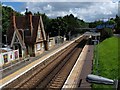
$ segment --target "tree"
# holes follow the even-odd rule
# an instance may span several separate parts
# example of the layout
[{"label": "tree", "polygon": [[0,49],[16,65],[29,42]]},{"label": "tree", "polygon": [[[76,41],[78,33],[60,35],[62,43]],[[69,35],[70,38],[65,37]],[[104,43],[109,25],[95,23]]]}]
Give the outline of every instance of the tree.
[{"label": "tree", "polygon": [[46,33],[47,33],[51,36],[56,36],[61,35],[62,36],[67,35],[70,31],[72,34],[73,35],[81,31],[79,30],[75,29],[77,28],[82,27],[87,27],[88,26],[84,21],[79,19],[76,17],[75,18],[73,14],[67,15],[63,17],[58,17],[54,19],[49,19],[51,18],[47,17],[47,15],[39,13],[39,12],[33,14],[36,15],[42,15],[44,26]]},{"label": "tree", "polygon": [[115,27],[116,33],[119,33],[120,35],[120,17],[116,15],[115,21],[116,23],[116,29]]},{"label": "tree", "polygon": [[113,30],[110,28],[103,28],[105,29],[101,30],[101,40],[104,40],[105,39],[113,36]]},{"label": "tree", "polygon": [[46,13],[42,14],[42,16],[44,27],[46,33],[49,33],[49,28],[48,28],[50,21],[50,20],[46,14],[44,14]]},{"label": "tree", "polygon": [[62,17],[57,17],[56,19],[52,19],[49,24],[48,27],[49,25],[49,30],[50,36],[60,36],[58,35],[63,36],[66,34],[67,30],[67,24]]},{"label": "tree", "polygon": [[6,34],[6,30],[7,31],[10,24],[10,21],[11,15],[14,11],[16,15],[17,16],[21,16],[23,14],[19,14],[21,13],[15,11],[10,7],[6,6],[2,6],[2,42],[5,43],[5,39],[4,35]]},{"label": "tree", "polygon": [[114,20],[109,20],[108,23],[110,25],[116,24]]},{"label": "tree", "polygon": [[5,33],[6,33],[7,30],[10,24],[10,21],[11,15],[14,11],[16,15],[17,16],[22,16],[22,14],[20,14],[20,13],[15,11],[10,7],[6,6],[2,6],[2,25],[3,29],[2,32]]},{"label": "tree", "polygon": [[69,15],[63,17],[63,18],[68,25],[69,31],[74,31],[75,28],[79,27],[79,22],[78,24],[77,18],[76,18],[71,14]]},{"label": "tree", "polygon": [[103,24],[103,21],[102,21],[98,20],[100,21],[90,22],[89,25],[90,28],[95,28],[99,25]]}]

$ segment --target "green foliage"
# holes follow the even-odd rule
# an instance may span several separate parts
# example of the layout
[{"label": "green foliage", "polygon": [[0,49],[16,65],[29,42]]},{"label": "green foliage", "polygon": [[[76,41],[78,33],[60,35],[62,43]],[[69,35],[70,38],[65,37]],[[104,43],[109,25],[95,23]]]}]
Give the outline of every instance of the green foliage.
[{"label": "green foliage", "polygon": [[109,19],[108,24],[111,25],[115,24],[115,21],[114,20],[110,20]]},{"label": "green foliage", "polygon": [[66,34],[68,26],[67,25],[67,24],[62,17],[57,17],[56,19],[52,19],[49,24],[48,26],[49,30],[50,37],[51,36],[59,36],[57,35],[64,36]]},{"label": "green foliage", "polygon": [[85,27],[89,27],[87,26],[89,25],[82,20],[78,19],[78,18],[73,16],[72,14],[64,16],[65,17],[58,17],[54,19],[51,19],[47,17],[47,15],[39,13],[39,12],[33,14],[36,15],[42,15],[44,25],[46,33],[47,33],[51,36],[59,36],[57,35],[65,36],[63,35],[67,36],[69,32],[70,33],[72,34],[70,35],[74,35],[78,33],[80,33],[82,32],[78,29],[75,28]]},{"label": "green foliage", "polygon": [[101,30],[101,40],[104,40],[105,39],[113,36],[113,30],[109,28],[105,28]]},{"label": "green foliage", "polygon": [[71,35],[74,35],[81,32],[79,29],[75,29],[77,28],[81,28],[85,27],[83,28],[88,27],[88,24],[82,20],[81,20],[76,17],[75,17],[71,14],[69,15],[67,15],[63,17],[63,18],[67,24],[68,26],[67,33],[71,32]]},{"label": "green foliage", "polygon": [[50,22],[50,19],[44,14],[42,14],[42,17],[44,25],[45,31],[48,32],[49,31],[48,26]]},{"label": "green foliage", "polygon": [[4,34],[7,30],[10,23],[10,15],[13,11],[13,9],[9,7],[5,6],[3,6],[2,9],[2,24],[3,30],[2,31]]},{"label": "green foliage", "polygon": [[14,11],[16,15],[17,16],[21,16],[21,14],[20,13],[15,11],[10,7],[6,6],[2,6],[2,25],[3,29],[2,32],[5,33],[6,33],[7,30],[10,24],[10,21],[11,15]]},{"label": "green foliage", "polygon": [[[51,36],[56,36],[58,35],[65,36],[63,35],[67,36],[69,32],[70,33],[72,34],[70,35],[74,35],[78,33],[81,33],[79,29],[75,29],[77,28],[84,27],[88,27],[88,24],[84,22],[85,21],[79,19],[73,15],[72,14],[64,16],[65,17],[58,17],[54,19],[50,19],[46,14],[42,14],[38,12],[33,14],[36,15],[41,15],[43,20],[44,26],[46,33],[50,35]],[[15,12],[16,16],[21,16],[21,15],[20,13],[15,11],[10,7],[6,6],[2,6],[2,23],[3,29],[2,31],[3,35],[6,34],[6,30],[7,31],[10,24],[10,19],[12,11],[13,12]],[[29,13],[33,13],[31,12],[29,11]],[[4,37],[3,38],[4,40]]]},{"label": "green foliage", "polygon": [[45,31],[47,33],[49,33],[49,27],[48,29],[49,25],[49,24],[51,20],[52,19],[48,19],[50,18],[45,14],[46,13],[42,14],[38,12],[37,13],[33,13],[35,14],[33,15],[40,16],[41,14],[43,22]]},{"label": "green foliage", "polygon": [[103,24],[103,22],[99,20],[100,21],[97,21],[89,23],[89,27],[91,28],[95,28],[98,24],[99,25]]},{"label": "green foliage", "polygon": [[[95,51],[95,56],[96,54],[98,57],[98,68],[96,67],[96,63],[94,63],[93,68],[93,74],[96,74],[96,71],[98,71],[98,75],[101,76],[112,79],[117,79],[119,78],[120,80],[120,75],[119,77],[120,73],[117,71],[120,70],[119,60],[118,53],[119,55],[118,51],[119,53],[118,49],[119,51],[118,47],[119,43],[118,45],[118,39],[120,42],[120,38],[116,37],[112,37],[110,38],[109,38],[105,40],[95,47],[97,47],[97,49]],[[114,87],[113,86],[107,85],[99,85],[95,84],[94,83],[93,88],[104,88],[102,89],[106,90],[107,87],[109,89],[107,90],[112,90],[110,89]],[[96,62],[97,58],[94,58],[94,62]],[[97,55],[97,51],[98,51],[98,55]]]},{"label": "green foliage", "polygon": [[21,16],[21,14],[20,13],[15,11],[10,7],[6,6],[2,6],[2,37],[3,41],[2,39],[3,43],[5,43],[5,39],[4,35],[6,34],[6,30],[7,31],[10,24],[11,15],[14,11],[16,15],[17,16]]},{"label": "green foliage", "polygon": [[119,33],[120,35],[120,17],[118,17],[117,14],[115,20],[116,24],[116,28],[114,29],[116,29],[116,33]]},{"label": "green foliage", "polygon": [[96,28],[96,26],[101,25],[105,25],[103,24],[110,25],[116,24],[115,20],[112,18],[106,22],[101,21],[101,20],[93,22],[90,22],[89,25],[90,28]]}]

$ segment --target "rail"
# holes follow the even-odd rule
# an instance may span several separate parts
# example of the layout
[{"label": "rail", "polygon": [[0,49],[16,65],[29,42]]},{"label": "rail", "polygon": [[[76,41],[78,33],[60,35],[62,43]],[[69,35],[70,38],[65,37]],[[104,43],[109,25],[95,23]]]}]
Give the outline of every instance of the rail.
[{"label": "rail", "polygon": [[31,70],[33,70],[33,68],[34,68],[44,61],[51,57],[52,56],[56,53],[57,53],[64,49],[73,43],[80,38],[84,36],[85,35],[81,35],[81,36],[72,41],[68,44],[67,44],[59,50],[51,54],[47,57],[38,63],[29,68],[23,72],[18,75],[7,82],[2,84],[0,87],[1,88],[5,87],[9,84],[16,80],[16,82],[18,78],[18,82],[20,80],[19,77],[20,79],[23,75],[27,76],[27,74],[24,74]]}]

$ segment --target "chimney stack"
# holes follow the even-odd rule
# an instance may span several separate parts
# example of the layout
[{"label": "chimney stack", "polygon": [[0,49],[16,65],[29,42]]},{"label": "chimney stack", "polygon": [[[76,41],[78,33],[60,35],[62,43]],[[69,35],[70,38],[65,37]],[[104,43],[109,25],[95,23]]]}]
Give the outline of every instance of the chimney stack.
[{"label": "chimney stack", "polygon": [[12,12],[12,16],[11,16],[13,28],[16,29],[16,21],[15,12]]},{"label": "chimney stack", "polygon": [[30,11],[29,18],[29,22],[31,34],[32,35],[33,30],[32,19],[32,13]]},{"label": "chimney stack", "polygon": [[26,25],[27,27],[25,28],[29,28],[31,36],[33,31],[32,18],[32,12],[28,11],[28,7],[26,7],[26,13],[25,11],[26,19]]}]

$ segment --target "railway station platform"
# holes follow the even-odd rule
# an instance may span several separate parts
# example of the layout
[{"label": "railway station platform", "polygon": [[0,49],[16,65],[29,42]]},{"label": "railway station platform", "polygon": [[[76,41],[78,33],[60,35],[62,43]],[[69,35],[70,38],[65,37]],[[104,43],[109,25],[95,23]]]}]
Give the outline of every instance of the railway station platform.
[{"label": "railway station platform", "polygon": [[78,89],[84,89],[91,90],[91,84],[89,84],[86,80],[87,75],[91,73],[92,69],[93,54],[94,50],[94,46],[92,45],[85,45],[85,46],[82,51],[78,59],[70,73],[67,79],[62,88],[62,90],[68,89],[69,88],[74,89],[78,88],[76,89],[80,88]]},{"label": "railway station platform", "polygon": [[84,35],[81,35],[81,36],[67,43],[62,46],[59,47],[47,54],[38,59],[33,62],[32,62],[29,64],[25,66],[13,73],[1,79],[0,80],[0,88],[2,88],[13,81],[17,79],[21,76],[23,75],[30,70],[38,65],[44,61],[45,61],[52,56],[58,52],[59,52],[63,49],[67,47],[71,44],[76,40],[82,37]]}]

